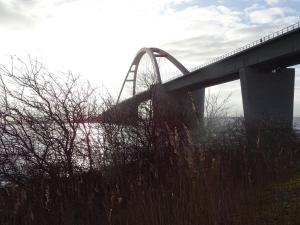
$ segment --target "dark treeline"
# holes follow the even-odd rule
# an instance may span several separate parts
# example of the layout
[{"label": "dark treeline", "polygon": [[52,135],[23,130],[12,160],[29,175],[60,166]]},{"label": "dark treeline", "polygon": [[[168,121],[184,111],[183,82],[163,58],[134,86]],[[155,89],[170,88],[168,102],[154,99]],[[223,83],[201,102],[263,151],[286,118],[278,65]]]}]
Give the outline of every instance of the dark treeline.
[{"label": "dark treeline", "polygon": [[[277,193],[272,185],[285,183],[299,171],[299,145],[292,131],[265,131],[263,135],[258,135],[255,143],[248,144],[242,119],[218,122],[217,118],[224,115],[226,108],[225,101],[219,104],[215,96],[208,96],[205,107],[207,118],[205,124],[198,120],[200,137],[196,143],[176,112],[176,107],[168,96],[157,98],[153,97],[152,101],[140,105],[138,116],[125,124],[106,123],[100,120],[96,123],[88,123],[88,118],[94,118],[112,106],[112,98],[97,96],[97,91],[78,77],[70,73],[56,76],[45,69],[39,62],[32,60],[28,63],[18,61],[18,65],[8,69],[1,66],[0,99],[0,225],[90,225],[94,224],[115,225],[158,225],[285,224],[300,224],[300,219],[297,212],[300,208],[298,203],[293,203],[288,212],[283,206],[289,199],[290,192]],[[113,117],[119,117],[121,112],[115,111]],[[281,195],[288,199],[277,202]],[[290,191],[295,186],[288,186]]]}]

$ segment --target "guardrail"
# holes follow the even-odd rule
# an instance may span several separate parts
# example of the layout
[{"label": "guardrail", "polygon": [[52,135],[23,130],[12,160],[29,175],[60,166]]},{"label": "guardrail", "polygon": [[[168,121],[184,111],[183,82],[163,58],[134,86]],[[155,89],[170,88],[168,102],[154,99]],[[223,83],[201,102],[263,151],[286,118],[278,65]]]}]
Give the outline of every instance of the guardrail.
[{"label": "guardrail", "polygon": [[[203,64],[199,66],[193,68],[188,71],[192,72],[201,69],[207,66],[220,61],[227,58],[242,52],[251,48],[259,45],[276,38],[282,36],[286,35],[286,34],[296,30],[300,29],[300,20],[299,22],[284,28],[278,31],[263,37],[253,42],[234,50],[227,53],[218,57],[214,58]],[[165,81],[171,81],[183,75],[181,74],[179,75],[177,75]]]}]

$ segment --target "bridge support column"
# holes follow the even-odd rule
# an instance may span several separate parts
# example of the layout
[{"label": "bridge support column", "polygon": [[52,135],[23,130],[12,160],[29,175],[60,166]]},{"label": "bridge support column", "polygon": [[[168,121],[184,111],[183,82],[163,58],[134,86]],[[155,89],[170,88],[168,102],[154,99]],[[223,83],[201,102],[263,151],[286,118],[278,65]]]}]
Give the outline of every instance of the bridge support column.
[{"label": "bridge support column", "polygon": [[201,130],[204,117],[204,109],[205,93],[205,89],[199,89],[195,91],[191,92],[184,92],[168,93],[161,87],[157,87],[152,98],[154,101],[153,105],[154,109],[154,114],[157,113],[164,117],[166,116],[165,120],[173,119],[177,122],[184,125],[190,133],[193,144],[197,144],[201,134]]},{"label": "bridge support column", "polygon": [[240,70],[240,78],[242,94],[244,113],[245,123],[247,132],[257,130],[266,129],[288,129],[292,128],[293,118],[294,83],[295,75],[295,69],[281,69],[277,71],[264,71],[254,68],[244,68]]},{"label": "bridge support column", "polygon": [[199,120],[202,120],[199,122],[203,123],[204,117],[204,113],[205,95],[205,88],[201,88],[203,89],[199,89],[192,92],[191,94],[193,105],[195,106],[195,110],[197,114]]},{"label": "bridge support column", "polygon": [[198,90],[191,92],[186,93],[188,92],[177,93],[173,95],[173,97],[176,103],[176,108],[177,114],[179,118],[189,131],[193,142],[195,145],[200,137],[200,135],[204,117],[204,109],[205,93],[205,89],[198,89]]}]

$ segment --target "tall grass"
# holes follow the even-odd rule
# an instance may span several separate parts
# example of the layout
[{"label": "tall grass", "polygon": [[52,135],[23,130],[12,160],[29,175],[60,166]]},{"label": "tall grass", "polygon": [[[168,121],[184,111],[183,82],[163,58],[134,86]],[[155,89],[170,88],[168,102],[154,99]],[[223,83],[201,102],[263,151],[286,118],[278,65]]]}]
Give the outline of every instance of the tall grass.
[{"label": "tall grass", "polygon": [[[24,187],[12,183],[1,190],[1,206],[2,224],[126,224],[130,225],[139,224],[159,225],[212,224],[260,224],[265,218],[260,221],[256,220],[257,211],[250,207],[245,207],[249,202],[257,200],[258,196],[255,192],[256,188],[270,183],[280,178],[292,168],[295,155],[291,156],[295,148],[290,140],[286,143],[272,146],[271,149],[258,147],[254,149],[249,149],[244,137],[234,133],[241,128],[233,124],[219,134],[202,145],[196,147],[190,142],[188,132],[182,127],[180,131],[176,126],[172,131],[167,125],[159,128],[159,135],[152,133],[150,140],[143,139],[148,143],[126,146],[126,144],[110,149],[111,163],[96,170],[78,173],[73,178],[61,177],[54,179],[33,176]],[[141,132],[141,127],[136,127],[131,130],[126,130],[127,134]],[[282,140],[281,135],[275,139]]]},{"label": "tall grass", "polygon": [[[150,104],[140,105],[143,109],[132,124],[101,123],[93,127],[92,139],[87,131],[84,141],[74,141],[74,150],[87,149],[89,154],[82,155],[83,150],[76,152],[75,156],[87,159],[89,163],[79,163],[71,157],[68,166],[60,167],[61,158],[57,162],[51,158],[51,166],[42,168],[53,170],[57,173],[20,173],[24,171],[34,171],[30,158],[24,157],[23,171],[15,170],[5,173],[5,164],[2,165],[2,177],[7,178],[0,188],[0,224],[25,225],[90,225],[94,224],[115,225],[172,225],[271,224],[276,224],[276,214],[282,212],[281,206],[271,205],[272,210],[266,213],[258,208],[256,204],[265,204],[263,193],[264,188],[284,180],[297,170],[299,159],[299,146],[292,131],[277,131],[264,130],[255,137],[255,143],[246,138],[242,119],[238,118],[212,126],[211,123],[204,123],[199,132],[203,135],[196,145],[190,132],[176,115],[168,98],[164,98],[163,102],[154,101]],[[288,220],[289,224],[299,224],[299,216]],[[53,145],[53,152],[62,152],[61,145]],[[209,118],[213,122],[219,115],[214,113],[215,118]],[[169,110],[160,110],[162,106]]]}]

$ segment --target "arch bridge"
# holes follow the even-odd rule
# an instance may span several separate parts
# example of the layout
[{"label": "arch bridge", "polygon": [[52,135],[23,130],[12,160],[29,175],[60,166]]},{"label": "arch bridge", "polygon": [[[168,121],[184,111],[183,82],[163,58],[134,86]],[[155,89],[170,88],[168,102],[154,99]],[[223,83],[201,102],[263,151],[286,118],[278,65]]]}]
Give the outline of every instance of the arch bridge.
[{"label": "arch bridge", "polygon": [[[187,111],[192,111],[190,102],[185,93],[192,92],[198,107],[203,113],[204,103],[204,89],[207,87],[239,79],[241,85],[244,114],[246,125],[249,129],[259,129],[261,124],[268,122],[271,127],[278,128],[292,128],[293,116],[294,85],[295,77],[295,69],[289,68],[288,67],[300,64],[300,22],[292,25],[226,54],[216,58],[207,63],[189,71],[181,63],[168,53],[158,48],[142,48],[135,57],[128,71],[124,81],[115,106],[102,115],[106,117],[115,110],[119,113],[124,114],[124,119],[134,111],[138,104],[151,98],[151,94],[154,87],[160,86],[167,93],[176,97],[182,107]],[[156,79],[155,85],[140,93],[136,93],[137,72],[142,56],[146,54],[150,57]],[[175,78],[164,83],[161,80],[160,68],[157,62],[157,57],[163,57],[167,59],[181,71],[182,75]],[[126,100],[120,102],[120,97],[123,93],[124,85],[131,82],[132,84],[132,96]],[[187,123],[193,124],[191,114],[187,113],[186,118]]]}]

